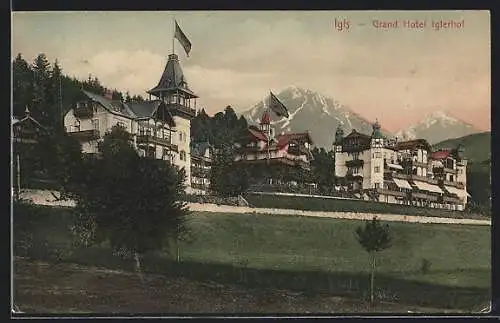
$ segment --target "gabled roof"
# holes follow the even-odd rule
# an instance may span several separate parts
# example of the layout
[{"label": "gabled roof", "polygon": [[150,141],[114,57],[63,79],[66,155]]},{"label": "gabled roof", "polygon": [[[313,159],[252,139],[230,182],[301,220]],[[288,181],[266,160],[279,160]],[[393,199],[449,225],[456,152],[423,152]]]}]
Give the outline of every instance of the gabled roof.
[{"label": "gabled roof", "polygon": [[266,141],[268,140],[266,134],[265,134],[261,131],[253,127],[249,127],[248,130],[252,137],[260,141]]},{"label": "gabled roof", "polygon": [[308,132],[304,133],[295,133],[281,134],[276,136],[277,145],[280,149],[293,142],[297,142],[299,144],[307,143],[312,144],[312,140]]},{"label": "gabled roof", "polygon": [[134,102],[130,102],[126,104],[132,112],[135,117],[140,118],[147,117],[151,117],[161,102],[160,100],[154,100],[152,101]]},{"label": "gabled roof", "polygon": [[43,126],[35,119],[28,114],[24,118],[20,119],[15,118],[17,117],[12,117],[12,126],[15,127],[21,126],[25,124],[30,123],[39,128],[43,130],[45,130],[45,127]]},{"label": "gabled roof", "polygon": [[432,151],[431,158],[435,160],[440,160],[448,158],[451,154],[451,151],[445,150],[441,150],[433,152]]},{"label": "gabled roof", "polygon": [[116,111],[113,105],[114,103],[113,101],[108,99],[103,96],[90,92],[83,90],[81,91],[90,99],[102,105],[105,109],[116,114],[121,115],[128,118],[136,118],[136,116],[133,111],[129,108],[127,104],[123,103],[123,109],[120,111]]},{"label": "gabled roof", "polygon": [[[149,118],[153,117],[155,113],[161,104],[164,104],[164,102],[160,100],[156,100],[137,102],[131,102],[127,103],[117,102],[100,95],[83,90],[83,93],[90,99],[100,104],[107,110],[115,114],[123,116],[130,119]],[[168,119],[170,125],[176,125],[171,115]],[[114,107],[115,104],[120,104],[122,108],[119,112]]]},{"label": "gabled roof", "polygon": [[371,136],[358,132],[354,129],[343,139],[350,138],[361,138],[365,140],[371,140]]},{"label": "gabled roof", "polygon": [[183,92],[187,94],[194,99],[197,95],[189,89],[187,82],[179,62],[178,56],[175,54],[171,54],[168,56],[168,60],[163,73],[157,86],[147,92],[147,93],[151,94],[156,95],[162,92],[172,92],[179,91]]}]

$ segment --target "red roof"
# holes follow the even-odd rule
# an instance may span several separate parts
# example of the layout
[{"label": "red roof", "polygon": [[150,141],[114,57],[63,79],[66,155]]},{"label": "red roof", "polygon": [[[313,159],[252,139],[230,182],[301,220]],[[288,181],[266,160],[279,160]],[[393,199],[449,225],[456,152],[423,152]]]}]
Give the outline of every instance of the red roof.
[{"label": "red roof", "polygon": [[284,147],[292,141],[297,141],[303,143],[305,142],[312,143],[312,141],[308,133],[291,133],[287,134],[283,134],[276,136],[277,144],[278,148],[280,149]]},{"label": "red roof", "polygon": [[262,116],[260,125],[264,124],[270,124],[270,117],[267,111],[266,110]]},{"label": "red roof", "polygon": [[250,128],[248,129],[251,135],[255,138],[261,141],[266,141],[267,143],[267,136],[263,133],[260,131],[255,130],[255,129]]},{"label": "red roof", "polygon": [[431,154],[431,158],[437,160],[445,159],[450,156],[450,151],[442,150],[434,152]]}]

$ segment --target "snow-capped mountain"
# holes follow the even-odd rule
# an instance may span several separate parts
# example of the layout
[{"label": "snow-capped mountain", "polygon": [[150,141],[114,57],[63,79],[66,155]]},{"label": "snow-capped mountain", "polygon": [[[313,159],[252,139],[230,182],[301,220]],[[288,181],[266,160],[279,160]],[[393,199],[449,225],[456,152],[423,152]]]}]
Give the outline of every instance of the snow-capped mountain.
[{"label": "snow-capped mountain", "polygon": [[419,138],[426,139],[429,143],[434,144],[447,139],[451,139],[465,136],[471,134],[481,132],[472,125],[451,116],[445,112],[439,110],[431,113],[426,116],[419,122],[407,128],[406,130],[402,130],[396,133],[396,136],[400,139],[412,139]]},{"label": "snow-capped mountain", "polygon": [[[324,148],[328,150],[332,149],[336,129],[339,124],[342,125],[345,135],[349,134],[353,129],[361,133],[372,134],[372,121],[368,121],[334,99],[323,95],[313,91],[292,86],[280,92],[275,94],[287,108],[289,112],[289,118],[278,117],[273,113],[271,113],[271,122],[277,134],[284,132],[302,132],[309,131],[315,146]],[[266,107],[269,97],[257,103],[251,108],[242,114],[250,124],[258,125]],[[390,133],[383,131],[384,135]]]}]

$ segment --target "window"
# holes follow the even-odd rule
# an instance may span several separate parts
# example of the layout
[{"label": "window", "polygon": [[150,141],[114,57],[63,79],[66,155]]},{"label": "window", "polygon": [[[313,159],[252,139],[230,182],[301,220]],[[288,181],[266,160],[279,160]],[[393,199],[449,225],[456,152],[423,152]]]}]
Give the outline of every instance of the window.
[{"label": "window", "polygon": [[186,159],[186,155],[185,151],[181,151],[180,154],[180,159],[181,161],[185,161]]},{"label": "window", "polygon": [[380,188],[380,183],[374,183],[374,185],[376,189]]},{"label": "window", "polygon": [[353,155],[353,159],[359,159],[359,152],[355,152],[351,154]]},{"label": "window", "polygon": [[80,122],[79,120],[75,120],[74,126],[75,130],[76,131],[80,131]]},{"label": "window", "polygon": [[183,140],[183,133],[181,132],[179,132],[179,141],[182,142]]},{"label": "window", "polygon": [[374,169],[375,174],[376,173],[380,173],[380,166],[375,166]]}]

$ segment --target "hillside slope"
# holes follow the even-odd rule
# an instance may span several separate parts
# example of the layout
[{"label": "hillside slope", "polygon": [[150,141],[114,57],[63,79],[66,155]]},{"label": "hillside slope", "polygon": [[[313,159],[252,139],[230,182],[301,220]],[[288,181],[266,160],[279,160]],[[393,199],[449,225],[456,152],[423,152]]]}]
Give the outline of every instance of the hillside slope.
[{"label": "hillside slope", "polygon": [[419,122],[396,134],[397,137],[403,139],[415,139],[420,138],[425,139],[432,144],[440,142],[447,139],[458,138],[481,131],[470,124],[454,117],[443,111],[438,110],[431,113],[426,116]]},{"label": "hillside slope", "polygon": [[468,160],[475,163],[485,161],[491,159],[491,132],[484,132],[480,133],[477,133],[458,138],[446,140],[438,143],[433,146],[434,149],[443,148],[455,148],[460,144],[464,146],[465,151],[465,155]]}]

